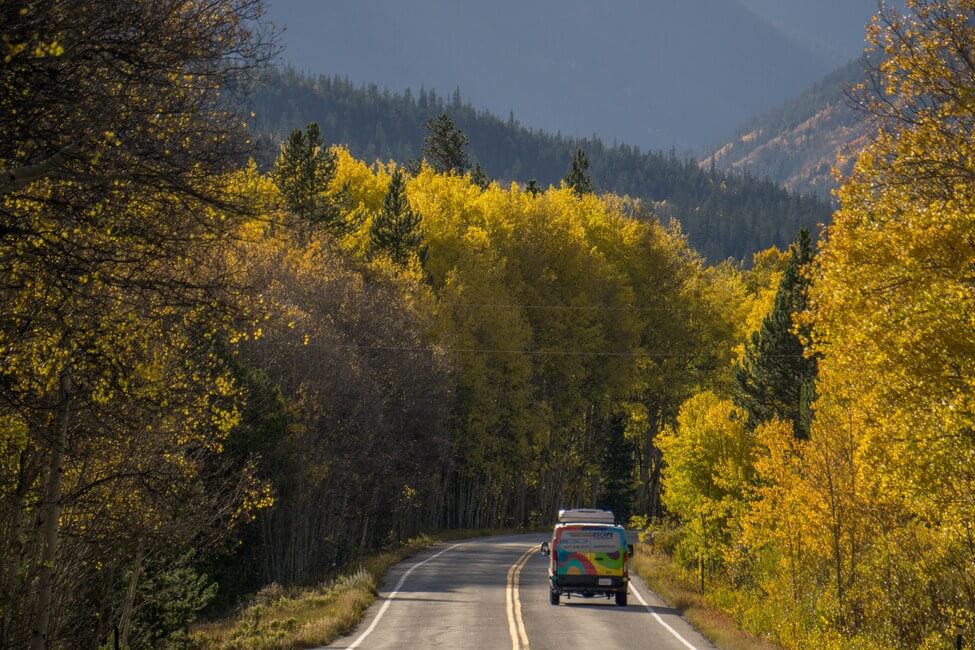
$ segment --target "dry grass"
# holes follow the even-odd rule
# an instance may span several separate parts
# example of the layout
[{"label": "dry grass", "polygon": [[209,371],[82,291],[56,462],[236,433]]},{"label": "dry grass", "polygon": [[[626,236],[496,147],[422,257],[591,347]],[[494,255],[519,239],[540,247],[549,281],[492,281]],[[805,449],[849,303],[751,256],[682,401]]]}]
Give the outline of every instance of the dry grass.
[{"label": "dry grass", "polygon": [[731,616],[708,602],[697,587],[692,578],[687,575],[663,552],[645,544],[638,544],[632,566],[649,587],[671,606],[681,611],[683,616],[698,630],[721,650],[781,650],[779,646],[767,640],[750,634],[740,629]]},{"label": "dry grass", "polygon": [[364,567],[350,574],[315,588],[285,590],[273,584],[253,597],[252,602],[233,617],[200,626],[195,629],[192,638],[197,647],[231,650],[274,650],[288,648],[306,648],[321,645],[351,631],[375,596],[380,574],[372,573],[377,569],[385,570],[396,561],[396,554],[386,553],[368,569]]},{"label": "dry grass", "polygon": [[356,568],[334,580],[312,588],[284,589],[277,585],[271,585],[254,595],[249,604],[228,618],[196,626],[191,639],[197,648],[212,648],[222,650],[278,650],[321,646],[353,631],[369,606],[375,601],[379,584],[388,569],[405,558],[435,543],[492,535],[527,532],[523,530],[459,530],[440,533],[436,538],[424,535],[411,540],[401,548],[365,558]]}]

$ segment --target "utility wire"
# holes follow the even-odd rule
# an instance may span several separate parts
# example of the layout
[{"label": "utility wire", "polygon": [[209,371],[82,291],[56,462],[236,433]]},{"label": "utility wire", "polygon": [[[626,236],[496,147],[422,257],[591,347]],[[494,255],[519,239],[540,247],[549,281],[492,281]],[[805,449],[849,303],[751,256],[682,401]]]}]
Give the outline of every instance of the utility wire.
[{"label": "utility wire", "polygon": [[603,311],[626,312],[630,311],[645,312],[669,312],[684,311],[680,308],[670,307],[611,306],[605,305],[559,305],[527,304],[479,303],[438,303],[438,306],[453,307],[512,309],[554,310],[577,311]]},{"label": "utility wire", "polygon": [[[622,312],[674,312],[685,311],[684,307],[652,307],[630,306],[594,305],[527,304],[513,303],[469,303],[447,302],[436,302],[433,306],[442,307],[468,308],[515,309],[565,311],[599,311]],[[340,298],[322,300],[318,302],[332,304],[348,302]]]},{"label": "utility wire", "polygon": [[[334,344],[316,345],[312,344],[308,346],[320,349],[357,349],[406,352],[443,352],[458,353],[519,354],[531,356],[573,356],[596,357],[627,357],[650,358],[679,358],[695,356],[687,354],[636,352],[561,350],[504,349],[498,348],[449,348],[429,346],[393,346],[358,344]],[[769,357],[780,358],[803,358],[805,355],[781,355],[764,355]],[[291,347],[286,343],[276,343],[283,347]],[[264,344],[270,344],[265,340]]]}]

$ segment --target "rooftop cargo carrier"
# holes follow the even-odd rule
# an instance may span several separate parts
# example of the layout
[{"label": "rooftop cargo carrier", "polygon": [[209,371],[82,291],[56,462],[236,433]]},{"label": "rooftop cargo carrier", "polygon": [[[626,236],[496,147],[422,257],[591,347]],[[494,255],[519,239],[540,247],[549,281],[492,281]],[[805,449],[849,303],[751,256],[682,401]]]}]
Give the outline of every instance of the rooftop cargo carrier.
[{"label": "rooftop cargo carrier", "polygon": [[571,523],[582,523],[605,524],[613,525],[615,522],[615,516],[611,511],[594,509],[569,509],[567,510],[560,510],[558,516],[558,523],[562,524]]}]

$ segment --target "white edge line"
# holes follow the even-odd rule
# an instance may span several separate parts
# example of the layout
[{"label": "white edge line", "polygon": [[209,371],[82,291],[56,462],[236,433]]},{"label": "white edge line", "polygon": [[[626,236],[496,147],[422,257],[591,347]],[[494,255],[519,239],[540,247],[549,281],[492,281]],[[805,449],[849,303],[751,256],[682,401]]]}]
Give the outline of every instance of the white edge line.
[{"label": "white edge line", "polygon": [[374,619],[367,629],[348,647],[348,650],[352,650],[358,647],[373,631],[381,619],[395,597],[399,592],[405,582],[406,578],[417,568],[435,559],[450,550],[462,545],[460,542],[440,551],[428,558],[411,566],[401,577],[394,589],[385,599],[385,601]]},{"label": "white edge line", "polygon": [[647,602],[639,592],[632,581],[629,583],[632,592],[646,609],[650,612],[657,621],[665,628],[679,641],[690,650],[697,650],[694,646],[678,633],[675,629],[665,622]]}]

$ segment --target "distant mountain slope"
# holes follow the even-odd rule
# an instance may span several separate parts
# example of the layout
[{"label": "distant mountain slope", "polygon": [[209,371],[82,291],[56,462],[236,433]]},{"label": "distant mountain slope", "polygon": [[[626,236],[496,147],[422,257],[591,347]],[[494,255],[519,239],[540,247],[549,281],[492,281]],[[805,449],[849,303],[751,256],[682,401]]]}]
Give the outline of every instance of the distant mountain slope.
[{"label": "distant mountain slope", "polygon": [[[589,0],[494,0],[490,2],[355,0],[269,0],[270,18],[285,28],[283,60],[315,75],[325,73],[396,88],[432,88],[444,95],[459,86],[474,104],[502,115],[513,109],[525,124],[578,136],[597,134],[607,141],[619,140],[645,147],[701,151],[717,142],[744,120],[796,93],[849,57],[836,58],[800,42],[757,12],[733,0],[617,0],[602,3]],[[845,11],[826,13],[838,22],[853,20],[853,48],[862,40],[862,21]]]},{"label": "distant mountain slope", "polygon": [[[806,45],[821,56],[837,63],[859,56],[863,52],[865,27],[871,16],[877,12],[877,0],[763,0],[736,0],[741,4],[798,42]],[[895,4],[903,2],[896,0]]]},{"label": "distant mountain slope", "polygon": [[762,177],[767,177],[793,191],[826,195],[835,184],[831,171],[840,152],[857,150],[863,144],[868,132],[867,121],[847,105],[843,89],[864,80],[864,59],[860,58],[834,72],[808,90],[779,107],[756,118],[739,129],[737,135],[701,162],[702,167],[745,172]]},{"label": "distant mountain slope", "polygon": [[[646,152],[628,145],[609,146],[597,139],[576,139],[525,128],[511,116],[506,120],[463,103],[458,93],[447,102],[431,92],[395,94],[375,86],[357,87],[347,81],[328,77],[314,78],[288,70],[273,74],[252,100],[256,128],[272,142],[278,142],[292,129],[316,120],[329,141],[347,145],[354,154],[367,160],[394,159],[403,162],[419,158],[425,134],[424,122],[444,110],[471,139],[470,154],[495,179],[524,182],[534,178],[543,186],[556,185],[568,169],[573,152],[579,146],[588,152],[593,178],[598,188],[642,199],[663,218],[678,217],[694,246],[710,259],[749,259],[752,253],[772,245],[786,246],[801,226],[813,228],[830,217],[826,202],[797,196],[768,181],[700,168],[696,161],[660,152]],[[264,164],[269,164],[275,149],[265,150]]]}]

